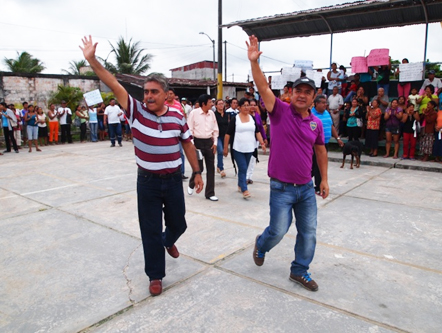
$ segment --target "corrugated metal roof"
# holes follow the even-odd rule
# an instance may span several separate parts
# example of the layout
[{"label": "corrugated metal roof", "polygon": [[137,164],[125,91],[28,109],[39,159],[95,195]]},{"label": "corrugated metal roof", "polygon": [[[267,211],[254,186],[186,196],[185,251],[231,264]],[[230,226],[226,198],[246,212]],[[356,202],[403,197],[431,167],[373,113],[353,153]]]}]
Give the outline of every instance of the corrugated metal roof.
[{"label": "corrugated metal roof", "polygon": [[359,1],[301,11],[234,22],[222,26],[226,27],[239,26],[249,35],[255,35],[260,41],[317,35],[363,30],[375,29],[387,27],[393,27],[426,23],[428,17],[428,23],[438,22],[442,21],[442,0],[369,0],[367,1]]}]

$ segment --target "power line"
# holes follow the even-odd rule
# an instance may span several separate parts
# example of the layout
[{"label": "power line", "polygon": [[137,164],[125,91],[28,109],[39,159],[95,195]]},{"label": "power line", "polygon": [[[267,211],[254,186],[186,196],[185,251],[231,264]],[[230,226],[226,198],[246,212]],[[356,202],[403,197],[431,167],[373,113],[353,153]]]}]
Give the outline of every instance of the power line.
[{"label": "power line", "polygon": [[[263,55],[261,55],[261,57],[275,61],[285,64],[292,66],[293,64],[285,62],[285,61],[280,60],[270,57]],[[236,45],[229,42],[228,43],[228,44],[236,47],[245,51],[246,51],[248,50],[244,48]]]}]

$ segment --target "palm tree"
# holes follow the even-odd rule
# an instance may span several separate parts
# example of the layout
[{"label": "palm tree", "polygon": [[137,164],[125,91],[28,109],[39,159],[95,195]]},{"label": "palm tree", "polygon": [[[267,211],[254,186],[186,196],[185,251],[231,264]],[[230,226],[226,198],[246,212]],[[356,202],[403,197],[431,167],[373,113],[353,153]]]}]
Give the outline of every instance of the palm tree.
[{"label": "palm tree", "polygon": [[90,65],[85,60],[76,61],[74,60],[69,63],[70,65],[69,70],[65,70],[63,69],[62,71],[69,75],[82,75],[91,76],[96,74],[92,71],[89,71],[83,74],[79,70],[83,67],[87,67]]},{"label": "palm tree", "polygon": [[17,59],[10,59],[4,58],[4,62],[11,72],[20,73],[31,73],[33,74],[42,72],[45,68],[42,63],[39,59],[35,58],[30,54],[25,51],[20,54],[17,51]]},{"label": "palm tree", "polygon": [[131,74],[140,75],[149,70],[150,66],[149,62],[151,61],[153,55],[149,54],[141,55],[146,50],[139,47],[140,42],[132,43],[132,38],[127,43],[121,36],[115,46],[110,43],[112,48],[112,52],[115,54],[116,60],[116,64],[114,65],[106,61],[104,65],[109,70],[114,73]]}]

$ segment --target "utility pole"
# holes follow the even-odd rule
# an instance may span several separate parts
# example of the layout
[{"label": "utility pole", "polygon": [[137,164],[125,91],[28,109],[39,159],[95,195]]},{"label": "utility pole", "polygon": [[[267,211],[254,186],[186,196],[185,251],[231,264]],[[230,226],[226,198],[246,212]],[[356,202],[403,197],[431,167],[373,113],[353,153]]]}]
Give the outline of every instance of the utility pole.
[{"label": "utility pole", "polygon": [[226,82],[227,80],[227,41],[222,42],[225,44],[224,47],[224,75]]},{"label": "utility pole", "polygon": [[217,98],[222,100],[223,96],[223,87],[222,66],[222,26],[222,0],[218,0],[218,71],[217,82],[218,80],[217,89]]},{"label": "utility pole", "polygon": [[216,74],[215,63],[215,40],[211,39],[210,36],[203,32],[199,32],[199,34],[202,34],[207,36],[212,43],[213,53],[213,80],[216,80],[216,76],[215,72]]}]

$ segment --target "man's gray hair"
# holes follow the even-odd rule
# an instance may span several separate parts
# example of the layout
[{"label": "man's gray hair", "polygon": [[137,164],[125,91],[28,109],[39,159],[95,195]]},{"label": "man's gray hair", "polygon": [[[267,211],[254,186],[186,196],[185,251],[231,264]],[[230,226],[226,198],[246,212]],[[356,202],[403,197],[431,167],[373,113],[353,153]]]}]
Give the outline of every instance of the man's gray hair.
[{"label": "man's gray hair", "polygon": [[168,85],[167,79],[163,74],[157,73],[152,73],[147,76],[144,83],[145,84],[148,82],[155,82],[159,84],[165,92],[168,92],[169,88],[169,83]]},{"label": "man's gray hair", "polygon": [[322,100],[325,100],[326,102],[326,97],[323,95],[317,95],[314,100],[314,104],[316,105],[318,103]]}]

